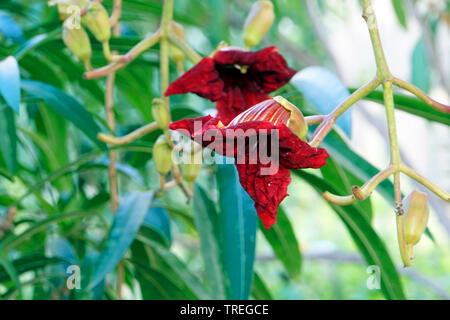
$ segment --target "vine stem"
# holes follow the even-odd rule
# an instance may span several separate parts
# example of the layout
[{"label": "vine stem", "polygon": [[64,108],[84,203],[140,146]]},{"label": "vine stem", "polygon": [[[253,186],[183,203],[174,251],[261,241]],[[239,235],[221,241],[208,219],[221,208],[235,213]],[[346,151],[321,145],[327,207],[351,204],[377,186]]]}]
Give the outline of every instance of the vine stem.
[{"label": "vine stem", "polygon": [[377,66],[377,74],[383,85],[383,96],[385,105],[389,136],[391,160],[391,165],[394,169],[394,193],[396,213],[397,234],[401,257],[405,266],[411,265],[411,260],[408,255],[405,237],[405,232],[403,222],[403,213],[401,193],[400,182],[400,173],[399,169],[401,164],[401,158],[399,149],[396,125],[392,81],[392,76],[387,63],[382,45],[375,15],[371,0],[363,0],[363,7],[364,11],[363,16],[367,23]]},{"label": "vine stem", "polygon": [[[117,155],[115,150],[109,150],[109,165],[108,167],[109,175],[110,195],[111,207],[113,214],[116,214],[119,205],[117,175],[116,163]],[[114,96],[115,72],[111,72],[107,77],[106,83],[105,100],[107,123],[110,131],[114,133],[116,128],[115,122],[114,105]],[[114,8],[113,15],[115,20],[113,25],[111,25],[113,29],[113,33],[116,37],[120,36],[120,30],[119,21],[121,13],[122,0],[114,0]],[[123,273],[124,273],[122,260],[118,265],[118,299],[122,301]],[[116,55],[118,53],[113,51],[112,55]],[[109,52],[109,46],[107,51]]]},{"label": "vine stem", "polygon": [[122,137],[118,137],[107,135],[103,133],[99,133],[97,137],[100,140],[106,143],[117,146],[126,144],[130,143],[143,136],[159,128],[156,122],[152,122],[148,124],[141,127]]}]

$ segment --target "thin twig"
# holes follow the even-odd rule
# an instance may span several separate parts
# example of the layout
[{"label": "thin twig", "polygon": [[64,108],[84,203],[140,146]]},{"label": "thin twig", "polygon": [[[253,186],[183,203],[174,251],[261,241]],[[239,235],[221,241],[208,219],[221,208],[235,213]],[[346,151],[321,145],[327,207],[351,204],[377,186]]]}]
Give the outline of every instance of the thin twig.
[{"label": "thin twig", "polygon": [[336,120],[355,103],[366,96],[380,85],[380,78],[376,77],[365,85],[360,88],[352,94],[344,101],[338,106],[323,120],[314,133],[309,143],[311,146],[316,147],[320,144],[333,127]]},{"label": "thin twig", "polygon": [[433,108],[441,112],[448,114],[450,114],[450,106],[441,103],[436,101],[430,97],[424,92],[420,89],[409,83],[403,80],[394,77],[393,81],[394,85],[395,85],[408,91],[426,103]]},{"label": "thin twig", "polygon": [[122,145],[130,143],[143,136],[149,133],[158,129],[158,126],[156,122],[153,122],[137,129],[126,135],[122,137],[116,137],[104,134],[105,133],[99,133],[98,135],[98,139],[102,141],[111,145],[116,145],[114,146]]},{"label": "thin twig", "polygon": [[145,51],[157,43],[160,39],[160,32],[159,30],[147,37],[142,40],[131,49],[125,55],[119,56],[119,60],[102,67],[85,73],[84,76],[85,79],[93,79],[105,76],[111,73],[121,69],[128,65],[132,61]]}]

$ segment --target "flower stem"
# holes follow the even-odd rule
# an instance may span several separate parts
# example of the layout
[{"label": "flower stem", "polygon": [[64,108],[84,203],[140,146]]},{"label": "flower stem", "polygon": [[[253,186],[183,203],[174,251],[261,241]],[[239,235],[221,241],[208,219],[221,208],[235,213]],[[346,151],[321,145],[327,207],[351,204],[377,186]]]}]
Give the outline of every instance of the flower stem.
[{"label": "flower stem", "polygon": [[393,79],[393,84],[408,91],[413,94],[433,108],[441,112],[445,113],[450,114],[450,106],[441,103],[436,101],[430,97],[424,92],[418,88],[411,84],[403,80],[396,78]]},{"label": "flower stem", "polygon": [[345,196],[339,196],[331,193],[327,191],[322,195],[326,200],[332,203],[339,205],[348,205],[353,203],[359,200],[363,200],[367,198],[375,189],[378,185],[390,176],[395,172],[395,166],[391,166],[378,173],[369,180],[361,187],[355,186],[352,188],[353,194]]},{"label": "flower stem", "polygon": [[117,61],[97,69],[85,73],[84,76],[85,79],[93,79],[105,76],[111,73],[121,69],[128,65],[128,63],[135,59],[137,57],[143,52],[157,43],[160,39],[160,34],[159,29],[158,31],[142,40],[131,49],[128,52],[128,53],[122,56],[119,56]]},{"label": "flower stem", "polygon": [[446,201],[450,201],[450,194],[446,192],[437,186],[432,182],[404,164],[401,164],[400,169],[400,171],[415,180],[420,183],[426,187],[431,191],[441,198]]},{"label": "flower stem", "polygon": [[101,133],[98,134],[98,139],[106,143],[117,146],[126,144],[130,143],[143,136],[159,128],[156,122],[152,122],[135,130],[128,134],[122,137],[115,137]]},{"label": "flower stem", "polygon": [[378,87],[380,83],[379,77],[375,77],[375,78],[365,85],[360,88],[352,94],[343,102],[338,106],[329,114],[326,117],[318,127],[314,133],[309,143],[311,146],[316,147],[320,144],[333,127],[336,120],[355,103],[360,100],[366,96]]},{"label": "flower stem", "polygon": [[377,24],[376,16],[375,15],[371,0],[363,0],[363,17],[366,21],[368,27],[371,40],[376,62],[378,76],[382,82],[383,81],[392,77],[386,60]]},{"label": "flower stem", "polygon": [[202,58],[201,56],[186,44],[186,42],[182,41],[174,35],[169,33],[168,37],[169,41],[179,49],[184,52],[190,61],[195,64],[199,62]]}]

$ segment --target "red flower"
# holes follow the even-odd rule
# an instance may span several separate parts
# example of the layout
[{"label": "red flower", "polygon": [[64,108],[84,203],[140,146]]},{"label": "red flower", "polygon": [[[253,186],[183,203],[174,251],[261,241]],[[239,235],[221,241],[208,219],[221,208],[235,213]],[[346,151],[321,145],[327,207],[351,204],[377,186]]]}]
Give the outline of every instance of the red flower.
[{"label": "red flower", "polygon": [[216,107],[218,111],[217,117],[226,125],[236,116],[250,107],[269,98],[268,94],[279,88],[288,82],[297,71],[289,68],[276,47],[270,47],[254,52],[245,51],[238,48],[225,48],[220,50],[212,57],[203,58],[200,62],[171,84],[165,93],[166,97],[174,94],[195,93],[204,98],[217,102]]},{"label": "red flower", "polygon": [[[274,100],[270,99],[256,105],[232,120],[228,126],[224,126],[220,120],[208,116],[195,119],[186,119],[172,123],[169,128],[173,130],[178,130],[204,146],[211,148],[221,155],[230,155],[234,157],[241,184],[255,202],[255,208],[264,225],[268,230],[276,221],[276,217],[279,204],[287,195],[287,188],[291,180],[289,169],[314,168],[319,168],[326,164],[326,159],[329,155],[324,149],[311,147],[308,143],[301,140],[292,130],[299,132],[291,123],[299,123],[298,119],[292,119],[302,113],[287,108]],[[266,147],[270,150],[271,156],[277,152],[279,156],[275,163],[262,161],[260,149]],[[278,142],[276,150],[273,145],[268,146],[268,139],[274,135]]]}]

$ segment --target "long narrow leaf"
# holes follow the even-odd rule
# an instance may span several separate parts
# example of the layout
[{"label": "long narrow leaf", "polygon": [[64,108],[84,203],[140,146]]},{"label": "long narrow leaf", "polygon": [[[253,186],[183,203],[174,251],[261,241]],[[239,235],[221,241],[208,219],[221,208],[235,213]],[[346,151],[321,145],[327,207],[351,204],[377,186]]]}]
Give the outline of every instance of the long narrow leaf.
[{"label": "long narrow leaf", "polygon": [[222,243],[226,268],[230,281],[232,299],[249,299],[253,276],[253,267],[255,256],[255,248],[257,221],[257,216],[253,205],[253,201],[239,183],[239,179],[234,165],[219,165],[217,173],[217,181],[219,197],[220,217],[220,226],[222,229],[223,241]]}]

